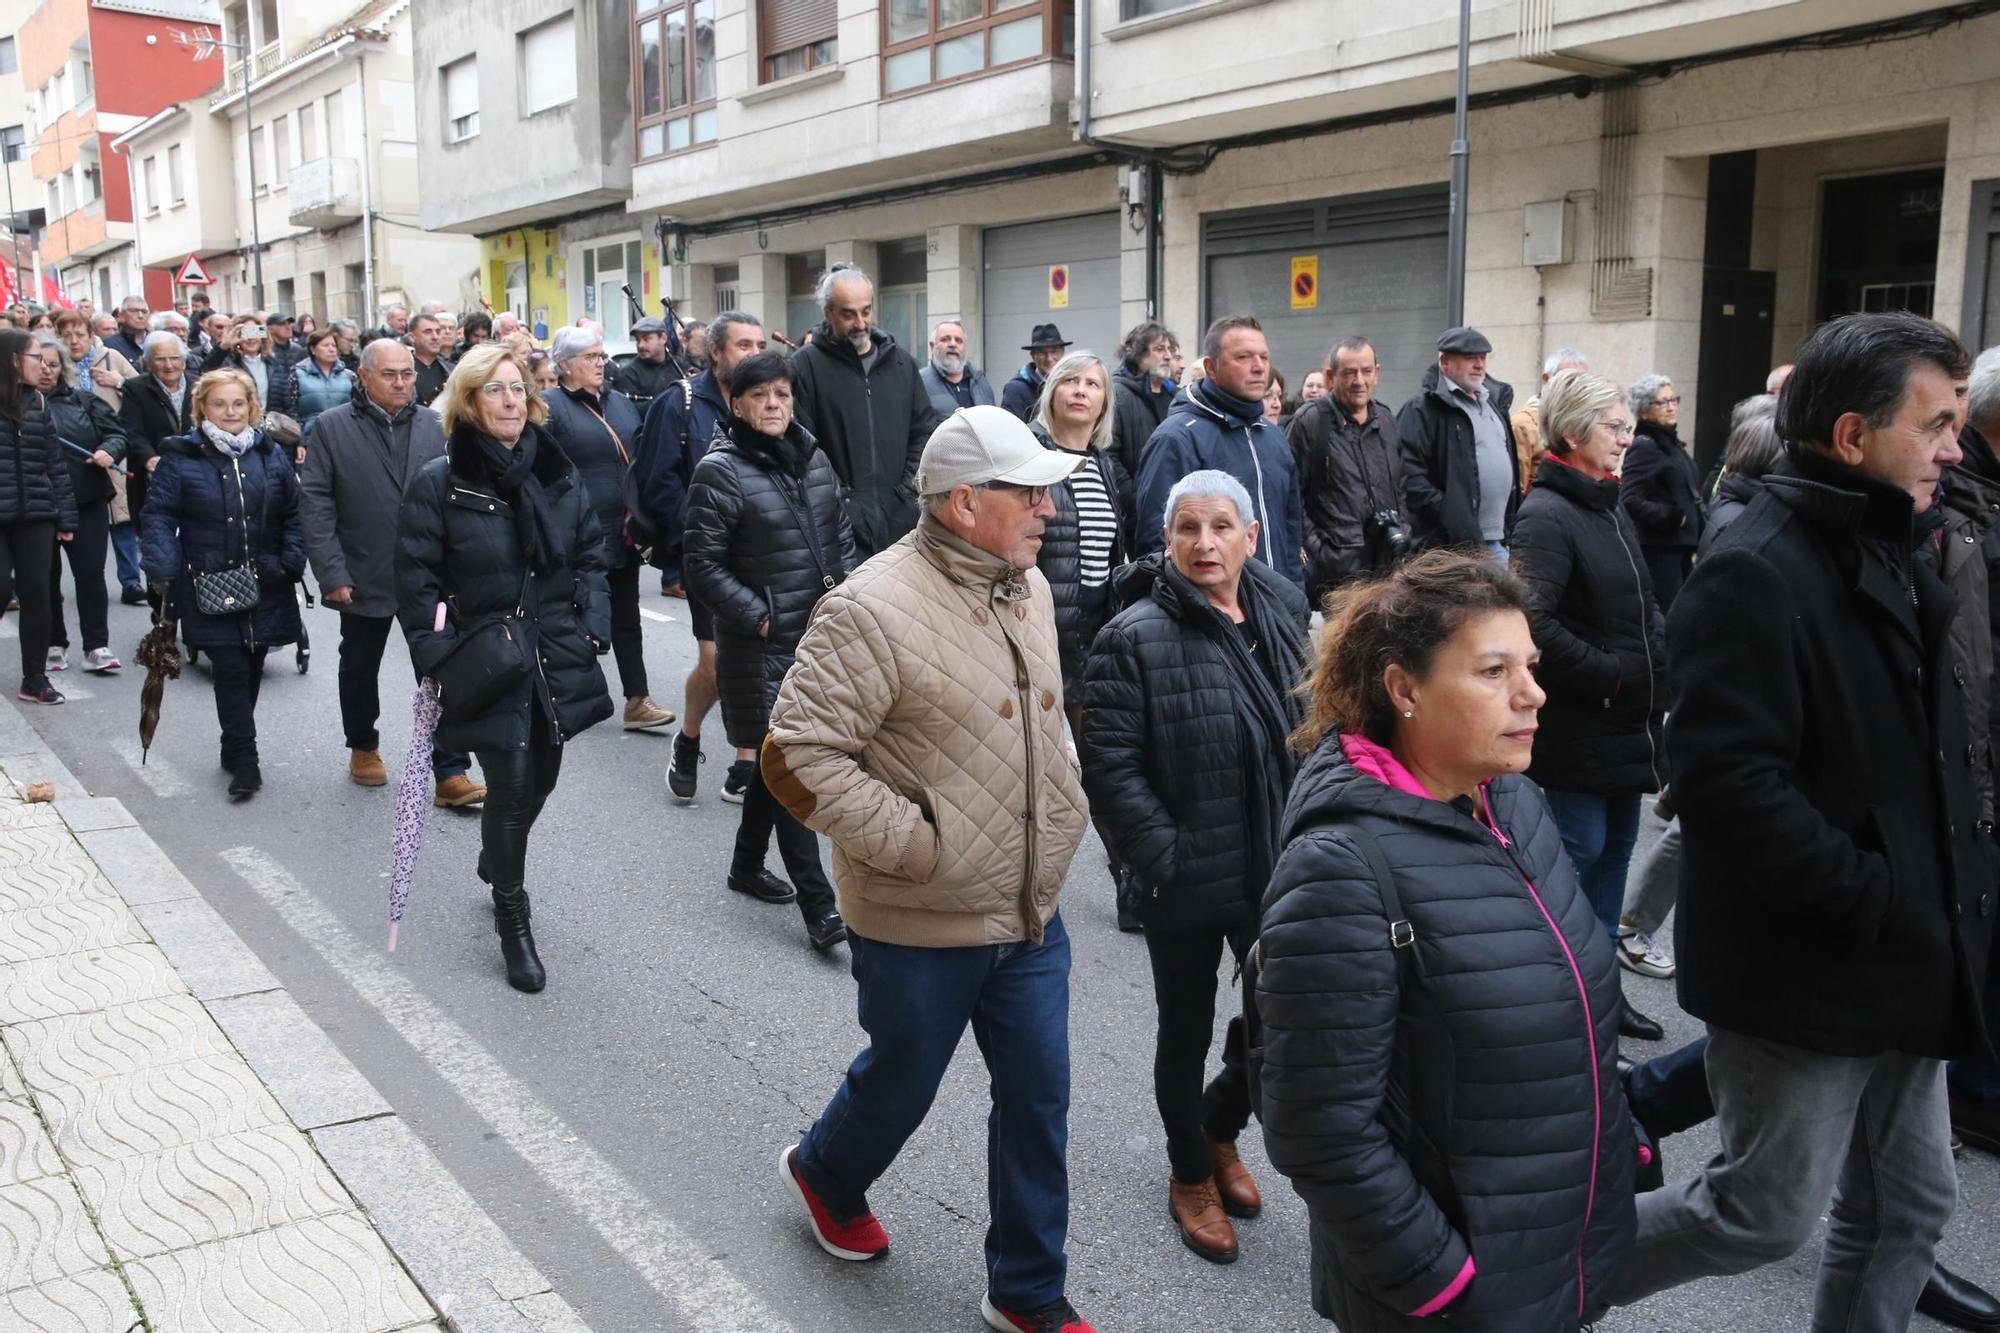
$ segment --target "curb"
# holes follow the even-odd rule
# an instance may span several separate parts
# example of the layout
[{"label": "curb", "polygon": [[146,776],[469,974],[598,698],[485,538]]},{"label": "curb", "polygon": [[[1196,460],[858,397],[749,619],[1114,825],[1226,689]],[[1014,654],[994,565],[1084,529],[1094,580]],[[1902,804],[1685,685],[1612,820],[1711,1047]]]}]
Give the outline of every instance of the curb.
[{"label": "curb", "polygon": [[587,1325],[309,1016],[118,800],[92,797],[34,730],[18,705],[0,695],[0,767],[15,787],[46,780],[56,785],[55,813],[278,1105],[357,1203],[396,1259],[453,1333],[591,1333]]}]

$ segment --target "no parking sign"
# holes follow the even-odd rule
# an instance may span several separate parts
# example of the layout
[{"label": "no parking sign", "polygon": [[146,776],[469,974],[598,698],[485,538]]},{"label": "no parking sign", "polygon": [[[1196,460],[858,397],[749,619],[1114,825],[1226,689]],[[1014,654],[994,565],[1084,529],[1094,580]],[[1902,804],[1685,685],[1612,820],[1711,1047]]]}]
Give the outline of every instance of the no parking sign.
[{"label": "no parking sign", "polygon": [[1065,264],[1053,266],[1049,269],[1048,288],[1048,305],[1050,309],[1066,309],[1069,303],[1069,267]]},{"label": "no parking sign", "polygon": [[1317,308],[1319,297],[1319,282],[1318,259],[1316,255],[1295,257],[1291,259],[1290,305],[1293,310]]}]

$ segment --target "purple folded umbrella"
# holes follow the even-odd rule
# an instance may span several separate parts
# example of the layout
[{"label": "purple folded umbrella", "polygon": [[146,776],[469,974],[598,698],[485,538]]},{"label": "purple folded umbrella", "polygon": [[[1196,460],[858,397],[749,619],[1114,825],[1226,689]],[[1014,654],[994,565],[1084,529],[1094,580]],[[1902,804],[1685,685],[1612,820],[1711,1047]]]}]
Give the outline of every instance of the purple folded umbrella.
[{"label": "purple folded umbrella", "polygon": [[433,781],[432,740],[441,716],[441,704],[436,683],[426,678],[421,682],[413,698],[413,730],[397,794],[389,909],[388,951],[394,952],[422,842],[425,821],[432,802]]}]

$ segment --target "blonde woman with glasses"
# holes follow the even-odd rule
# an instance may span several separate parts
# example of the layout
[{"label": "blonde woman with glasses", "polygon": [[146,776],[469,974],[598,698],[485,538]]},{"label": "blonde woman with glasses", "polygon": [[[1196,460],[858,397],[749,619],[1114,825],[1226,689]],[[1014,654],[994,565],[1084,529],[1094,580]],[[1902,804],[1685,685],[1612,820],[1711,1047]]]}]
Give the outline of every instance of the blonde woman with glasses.
[{"label": "blonde woman with glasses", "polygon": [[557,781],[565,742],[611,715],[613,708],[597,658],[610,649],[611,621],[603,533],[578,471],[546,431],[547,407],[531,388],[525,359],[503,344],[484,344],[465,354],[436,401],[447,439],[445,456],[424,466],[405,494],[400,517],[396,572],[398,615],[419,675],[436,675],[456,647],[489,661],[490,635],[473,633],[509,619],[523,647],[526,675],[475,706],[458,704],[448,689],[435,742],[447,750],[475,753],[487,782],[478,873],[490,886],[508,982],[523,992],[540,992],[546,979],[530,928],[530,901],[525,885],[528,833]]}]

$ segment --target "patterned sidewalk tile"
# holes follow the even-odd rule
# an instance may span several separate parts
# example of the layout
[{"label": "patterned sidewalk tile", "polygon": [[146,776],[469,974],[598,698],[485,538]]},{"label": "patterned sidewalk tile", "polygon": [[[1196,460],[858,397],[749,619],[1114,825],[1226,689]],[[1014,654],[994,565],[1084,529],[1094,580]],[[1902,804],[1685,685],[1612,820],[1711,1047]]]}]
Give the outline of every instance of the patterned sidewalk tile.
[{"label": "patterned sidewalk tile", "polygon": [[20,1074],[13,1061],[4,1050],[0,1050],[0,1098],[11,1098],[24,1096],[26,1090]]},{"label": "patterned sidewalk tile", "polygon": [[380,1333],[423,1325],[436,1315],[361,1213],[343,1213],[132,1262],[124,1267],[156,1333]]},{"label": "patterned sidewalk tile", "polygon": [[67,1177],[51,1176],[22,1184],[0,1187],[0,1290],[10,1290],[84,1273],[107,1264],[110,1258],[99,1235],[92,1226],[74,1184]]},{"label": "patterned sidewalk tile", "polygon": [[28,1085],[42,1090],[74,1086],[203,1057],[234,1055],[235,1050],[204,1007],[191,996],[182,995],[15,1025],[0,1033]]},{"label": "patterned sidewalk tile", "polygon": [[0,1294],[0,1329],[28,1329],[40,1333],[134,1333],[140,1326],[138,1313],[124,1284],[112,1269],[101,1268]]},{"label": "patterned sidewalk tile", "polygon": [[354,1203],[302,1133],[287,1124],[194,1143],[155,1154],[77,1169],[77,1183],[109,1243],[122,1259],[142,1258],[351,1209]]},{"label": "patterned sidewalk tile", "polygon": [[0,1026],[105,1008],[186,992],[186,988],[157,947],[149,943],[124,945],[0,966]]},{"label": "patterned sidewalk tile", "polygon": [[109,883],[87,857],[63,854],[74,850],[67,831],[59,826],[52,829],[0,830],[0,911],[12,911],[67,901],[117,900]]},{"label": "patterned sidewalk tile", "polygon": [[0,1185],[17,1184],[61,1172],[63,1167],[57,1154],[32,1106],[21,1100],[0,1100]]},{"label": "patterned sidewalk tile", "polygon": [[234,1055],[190,1060],[81,1085],[50,1089],[37,1095],[58,1147],[70,1162],[79,1166],[138,1156],[285,1121],[281,1109],[246,1064]]},{"label": "patterned sidewalk tile", "polygon": [[122,903],[108,898],[51,902],[17,911],[0,911],[0,963],[14,963],[142,942],[148,938],[131,911]]}]

